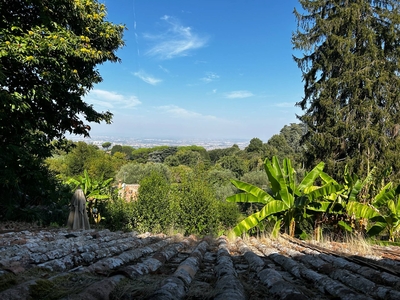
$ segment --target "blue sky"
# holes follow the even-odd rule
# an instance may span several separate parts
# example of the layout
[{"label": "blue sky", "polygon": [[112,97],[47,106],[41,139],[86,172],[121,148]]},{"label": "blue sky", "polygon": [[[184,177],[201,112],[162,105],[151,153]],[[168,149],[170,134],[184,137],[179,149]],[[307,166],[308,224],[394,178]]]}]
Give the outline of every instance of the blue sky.
[{"label": "blue sky", "polygon": [[107,19],[114,23],[126,25],[128,29],[124,34],[125,47],[117,52],[122,63],[107,63],[98,67],[103,79],[84,99],[100,111],[110,110],[114,115],[113,124],[92,124],[91,137],[106,136],[141,138],[222,139],[249,139],[257,137],[266,142],[273,134],[277,134],[283,126],[298,121],[294,115],[303,113],[293,105],[303,97],[301,73],[292,58],[291,36],[297,25],[292,10],[300,5],[294,0],[276,1],[264,0],[105,0],[108,12]]}]

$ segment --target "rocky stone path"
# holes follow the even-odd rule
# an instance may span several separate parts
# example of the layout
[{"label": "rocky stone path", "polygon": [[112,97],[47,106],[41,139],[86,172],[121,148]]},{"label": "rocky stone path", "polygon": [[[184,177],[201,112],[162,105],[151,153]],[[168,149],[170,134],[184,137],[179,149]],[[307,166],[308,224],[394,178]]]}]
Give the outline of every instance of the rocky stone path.
[{"label": "rocky stone path", "polygon": [[248,238],[231,241],[224,237],[199,239],[193,236],[189,237],[113,232],[107,230],[69,231],[63,229],[51,230],[35,230],[13,231],[0,233],[0,299],[175,299],[362,299],[400,299],[400,251],[398,247],[373,247],[373,255],[355,255],[346,252],[343,244],[340,253],[332,248],[310,244],[284,236],[277,240]]}]

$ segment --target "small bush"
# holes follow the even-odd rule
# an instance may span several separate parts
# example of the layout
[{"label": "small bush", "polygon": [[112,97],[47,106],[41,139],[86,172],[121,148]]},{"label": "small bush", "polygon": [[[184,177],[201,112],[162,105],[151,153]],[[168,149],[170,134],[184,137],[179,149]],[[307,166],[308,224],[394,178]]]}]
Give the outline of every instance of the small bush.
[{"label": "small bush", "polygon": [[111,230],[117,231],[120,230],[125,231],[129,231],[133,229],[135,216],[134,213],[134,203],[130,202],[120,198],[114,197],[114,199],[111,199],[105,202],[104,207],[102,215],[105,218],[101,222],[102,225]]},{"label": "small bush", "polygon": [[168,196],[170,185],[164,176],[159,173],[153,172],[148,176],[141,180],[138,192],[138,198],[133,207],[135,218],[135,227],[138,231],[145,232],[143,231],[161,232],[167,229],[170,225],[174,223],[174,216],[171,211],[171,207]]},{"label": "small bush", "polygon": [[186,234],[197,234],[202,235],[215,234],[219,228],[221,223],[220,212],[220,202],[216,200],[214,192],[211,186],[207,181],[202,170],[195,170],[194,173],[189,173],[184,176],[179,184],[175,184],[171,190],[170,196],[171,202],[173,206],[173,210],[177,217],[175,227],[183,228]]}]

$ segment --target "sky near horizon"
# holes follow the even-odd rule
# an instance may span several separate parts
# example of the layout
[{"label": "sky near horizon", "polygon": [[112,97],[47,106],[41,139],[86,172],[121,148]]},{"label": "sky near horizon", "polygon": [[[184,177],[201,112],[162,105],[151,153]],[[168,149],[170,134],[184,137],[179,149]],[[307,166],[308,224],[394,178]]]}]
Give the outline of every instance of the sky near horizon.
[{"label": "sky near horizon", "polygon": [[300,7],[297,0],[274,1],[269,0],[99,0],[107,5],[107,20],[117,24],[125,24],[128,29],[124,35],[125,47],[117,51],[122,63],[107,63],[98,67],[103,80],[83,99],[99,111],[111,111],[114,115],[112,125],[91,123],[91,137],[108,136],[138,138],[220,139],[250,139],[256,137],[265,142],[285,125],[298,122],[295,115],[303,112],[294,104],[303,98],[303,85],[300,71],[291,56],[296,53],[292,48],[291,37],[297,25],[293,12],[294,7]]}]

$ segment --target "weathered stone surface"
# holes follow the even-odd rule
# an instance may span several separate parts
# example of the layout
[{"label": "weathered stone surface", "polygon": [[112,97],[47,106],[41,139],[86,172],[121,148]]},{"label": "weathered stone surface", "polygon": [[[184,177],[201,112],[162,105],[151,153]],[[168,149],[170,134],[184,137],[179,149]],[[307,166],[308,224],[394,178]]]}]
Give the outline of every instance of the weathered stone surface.
[{"label": "weathered stone surface", "polygon": [[[7,232],[0,234],[0,282],[5,282],[9,279],[10,285],[0,292],[0,299],[31,299],[29,288],[39,280],[45,279],[49,282],[56,282],[57,278],[65,278],[65,284],[71,284],[70,290],[63,299],[109,299],[109,295],[121,284],[128,281],[124,299],[197,299],[333,299],[400,299],[400,277],[395,269],[387,269],[390,264],[385,261],[381,269],[379,259],[376,255],[370,258],[375,263],[368,265],[369,260],[337,254],[327,250],[291,240],[239,239],[229,242],[225,237],[200,241],[195,237],[170,237],[159,235],[113,232],[107,230],[71,231],[60,229],[50,230]],[[152,290],[138,294],[137,288],[145,289],[150,281]],[[396,257],[396,247],[390,250],[390,256],[400,260],[400,254]],[[135,286],[135,292],[129,292],[129,284],[136,285],[137,281],[143,285]],[[79,290],[73,290],[76,283],[84,284]],[[84,278],[90,278],[86,284]]]}]

